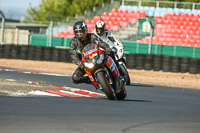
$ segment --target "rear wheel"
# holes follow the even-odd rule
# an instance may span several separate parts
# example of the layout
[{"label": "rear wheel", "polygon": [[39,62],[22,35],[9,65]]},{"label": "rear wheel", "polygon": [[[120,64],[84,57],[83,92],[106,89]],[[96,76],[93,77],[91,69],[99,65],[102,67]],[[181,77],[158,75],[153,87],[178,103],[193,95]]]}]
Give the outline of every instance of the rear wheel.
[{"label": "rear wheel", "polygon": [[104,92],[108,98],[108,99],[113,100],[115,100],[115,93],[113,89],[112,88],[112,87],[109,82],[105,73],[106,72],[101,71],[97,73],[96,76],[98,82],[101,86]]},{"label": "rear wheel", "polygon": [[127,74],[123,76],[125,79],[126,85],[130,85],[131,81],[130,83],[130,78],[127,70],[124,66],[124,65],[121,64],[120,67],[121,71],[124,71],[122,72]]}]

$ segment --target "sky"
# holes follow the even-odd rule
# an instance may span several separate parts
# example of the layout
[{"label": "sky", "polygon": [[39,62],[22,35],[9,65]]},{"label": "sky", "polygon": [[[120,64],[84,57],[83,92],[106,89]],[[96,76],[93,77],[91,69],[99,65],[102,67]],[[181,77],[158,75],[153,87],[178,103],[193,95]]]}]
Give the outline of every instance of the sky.
[{"label": "sky", "polygon": [[30,6],[35,7],[36,7],[40,4],[41,0],[0,0],[0,10],[2,10],[4,14],[7,17],[5,18],[12,19],[16,19],[18,20],[23,19],[23,16],[27,15],[27,10]]}]

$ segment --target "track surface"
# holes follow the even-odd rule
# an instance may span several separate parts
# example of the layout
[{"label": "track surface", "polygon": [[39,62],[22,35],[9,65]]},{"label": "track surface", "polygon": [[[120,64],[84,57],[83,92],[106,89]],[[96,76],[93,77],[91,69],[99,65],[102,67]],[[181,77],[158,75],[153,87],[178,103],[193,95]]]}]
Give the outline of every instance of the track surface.
[{"label": "track surface", "polygon": [[[200,90],[192,89],[177,88],[148,85],[132,83],[131,86],[126,86],[128,95],[125,101],[111,101],[105,98],[91,98],[53,97],[0,97],[0,132],[4,133],[77,133],[133,133],[200,133]],[[47,84],[54,84],[85,89],[94,91],[91,85],[82,84],[76,85],[72,84],[71,77],[45,75],[39,74],[30,74],[0,71],[0,79],[12,79],[29,81],[34,81],[36,82],[42,80]]]}]

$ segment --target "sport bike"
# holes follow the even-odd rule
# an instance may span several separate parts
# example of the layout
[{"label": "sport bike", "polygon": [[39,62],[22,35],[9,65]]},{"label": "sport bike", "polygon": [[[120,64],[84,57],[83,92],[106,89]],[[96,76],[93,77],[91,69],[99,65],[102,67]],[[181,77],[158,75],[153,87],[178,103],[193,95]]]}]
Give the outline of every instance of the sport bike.
[{"label": "sport bike", "polygon": [[106,51],[98,45],[93,43],[85,46],[82,51],[82,60],[84,69],[86,73],[89,77],[92,83],[95,87],[97,89],[99,89],[105,93],[108,98],[108,99],[113,100],[117,99],[118,100],[122,100],[126,97],[127,93],[123,83],[120,79],[120,74],[113,59],[107,53],[106,55]]},{"label": "sport bike", "polygon": [[121,73],[120,74],[124,77],[126,84],[126,85],[130,85],[130,83],[131,83],[129,74],[127,70],[126,63],[126,58],[124,52],[124,46],[118,41],[119,42],[112,47],[112,51],[116,52],[115,53],[115,59],[119,64],[118,70],[119,69]]}]

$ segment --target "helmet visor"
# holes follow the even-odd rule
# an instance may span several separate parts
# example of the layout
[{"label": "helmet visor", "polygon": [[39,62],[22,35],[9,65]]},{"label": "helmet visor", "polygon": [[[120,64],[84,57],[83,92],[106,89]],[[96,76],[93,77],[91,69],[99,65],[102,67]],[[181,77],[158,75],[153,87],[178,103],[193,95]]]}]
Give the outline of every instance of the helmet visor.
[{"label": "helmet visor", "polygon": [[101,28],[96,28],[96,30],[97,34],[101,35],[103,31],[103,29]]},{"label": "helmet visor", "polygon": [[77,30],[76,32],[75,30],[75,35],[78,37],[82,37],[84,34],[85,33],[84,30]]}]

